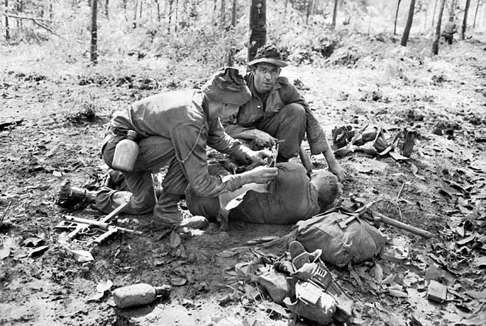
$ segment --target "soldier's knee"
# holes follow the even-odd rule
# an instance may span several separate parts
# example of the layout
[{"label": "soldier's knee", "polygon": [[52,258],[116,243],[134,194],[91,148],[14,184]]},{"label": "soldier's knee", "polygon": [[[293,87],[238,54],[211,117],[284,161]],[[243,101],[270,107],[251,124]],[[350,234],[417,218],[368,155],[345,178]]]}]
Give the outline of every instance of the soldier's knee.
[{"label": "soldier's knee", "polygon": [[284,106],[281,110],[282,113],[286,116],[290,118],[299,120],[304,119],[305,119],[306,112],[304,107],[300,104],[295,103],[291,103]]},{"label": "soldier's knee", "polygon": [[186,190],[186,200],[187,206],[191,214],[196,215],[200,215],[205,217],[211,221],[216,221],[219,213],[220,207],[219,201],[218,197],[203,197],[199,196],[192,190]]}]

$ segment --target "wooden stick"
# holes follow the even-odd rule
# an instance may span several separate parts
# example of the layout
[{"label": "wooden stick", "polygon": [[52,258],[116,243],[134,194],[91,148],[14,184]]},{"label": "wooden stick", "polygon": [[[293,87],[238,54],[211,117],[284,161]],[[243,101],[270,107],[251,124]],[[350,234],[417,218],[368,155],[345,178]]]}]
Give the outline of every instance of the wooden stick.
[{"label": "wooden stick", "polygon": [[428,238],[432,238],[434,236],[432,233],[422,229],[404,223],[388,217],[380,213],[375,211],[371,211],[374,220],[383,222],[384,223],[410,232],[428,239]]}]

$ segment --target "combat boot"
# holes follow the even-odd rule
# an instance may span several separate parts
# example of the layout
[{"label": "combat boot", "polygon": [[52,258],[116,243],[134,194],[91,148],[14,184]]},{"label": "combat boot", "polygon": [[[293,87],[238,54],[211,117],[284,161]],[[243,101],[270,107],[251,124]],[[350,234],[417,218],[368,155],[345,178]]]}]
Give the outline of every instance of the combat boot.
[{"label": "combat boot", "polygon": [[70,180],[66,180],[62,185],[58,193],[56,201],[57,205],[68,210],[77,210],[82,209],[95,201],[95,196],[92,192],[82,188],[71,186]]}]

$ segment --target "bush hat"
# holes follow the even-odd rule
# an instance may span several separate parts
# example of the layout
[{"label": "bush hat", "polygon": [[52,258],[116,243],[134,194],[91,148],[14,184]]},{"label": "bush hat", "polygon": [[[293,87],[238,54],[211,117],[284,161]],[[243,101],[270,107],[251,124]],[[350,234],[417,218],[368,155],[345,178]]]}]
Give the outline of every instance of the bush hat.
[{"label": "bush hat", "polygon": [[212,76],[208,82],[202,87],[202,91],[208,98],[210,100],[227,104],[242,105],[250,100],[252,96],[250,91],[243,78],[239,73],[238,69],[229,67],[221,69]]},{"label": "bush hat", "polygon": [[248,63],[249,67],[259,63],[268,63],[279,67],[283,67],[287,66],[287,62],[283,61],[282,55],[279,49],[273,44],[269,44],[259,48],[256,54],[254,59]]}]

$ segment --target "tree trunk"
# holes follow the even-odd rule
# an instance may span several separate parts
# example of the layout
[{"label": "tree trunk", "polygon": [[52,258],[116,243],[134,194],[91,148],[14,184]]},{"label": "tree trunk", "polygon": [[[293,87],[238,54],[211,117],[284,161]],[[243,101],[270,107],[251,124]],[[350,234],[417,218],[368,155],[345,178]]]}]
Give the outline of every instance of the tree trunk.
[{"label": "tree trunk", "polygon": [[467,27],[467,18],[468,12],[470,5],[470,0],[466,0],[465,8],[464,13],[463,21],[462,24],[461,35],[461,39],[464,40],[465,38],[465,34]]},{"label": "tree trunk", "polygon": [[476,21],[478,12],[480,5],[480,1],[482,0],[477,0],[476,4],[475,15],[474,13],[473,28],[477,27],[476,26]]},{"label": "tree trunk", "polygon": [[168,34],[170,34],[171,30],[171,26],[173,10],[173,1],[175,0],[168,0],[169,2],[168,20]]},{"label": "tree trunk", "polygon": [[434,25],[435,21],[436,11],[438,0],[435,0],[434,2],[434,6],[432,20],[432,27],[436,26]]},{"label": "tree trunk", "polygon": [[179,20],[178,13],[179,1],[177,0],[175,0],[175,9],[174,26],[174,30],[176,34],[178,30]]},{"label": "tree trunk", "polygon": [[313,5],[313,0],[307,0],[307,4],[306,17],[306,25],[308,25],[310,14],[311,16],[311,13]]},{"label": "tree trunk", "polygon": [[288,1],[289,0],[285,0],[284,9],[284,17],[288,16],[287,15]]},{"label": "tree trunk", "polygon": [[441,26],[442,18],[446,0],[441,0],[439,9],[439,13],[437,21],[435,33],[434,40],[432,47],[432,54],[437,55],[439,51],[439,43],[441,31]]},{"label": "tree trunk", "polygon": [[[16,9],[17,13],[22,13],[23,9],[23,4],[22,0],[17,0],[16,3]],[[23,27],[22,19],[17,19],[16,23],[17,27],[17,29],[21,30]]]},{"label": "tree trunk", "polygon": [[108,20],[109,18],[109,0],[105,0],[105,6],[104,8],[105,16]]},{"label": "tree trunk", "polygon": [[[8,42],[10,40],[10,36],[9,21],[8,16],[4,16],[5,18],[5,38]],[[8,0],[5,0],[4,5],[5,3],[5,9],[8,10]]]},{"label": "tree trunk", "polygon": [[233,0],[232,7],[232,15],[231,24],[233,28],[236,26],[236,14],[237,0]]},{"label": "tree trunk", "polygon": [[248,61],[251,61],[255,57],[257,50],[265,44],[266,40],[266,0],[252,0],[250,11],[250,37],[248,51]]},{"label": "tree trunk", "polygon": [[220,13],[220,23],[221,27],[224,27],[225,23],[225,0],[221,0]]},{"label": "tree trunk", "polygon": [[410,30],[412,26],[414,14],[415,4],[415,0],[411,0],[410,5],[407,21],[404,31],[402,36],[401,43],[402,46],[406,46],[408,41]]},{"label": "tree trunk", "polygon": [[334,30],[336,26],[337,14],[338,4],[338,0],[334,0],[334,4],[332,20],[331,29]]},{"label": "tree trunk", "polygon": [[91,38],[90,57],[91,61],[93,64],[97,64],[98,57],[97,50],[97,0],[92,0],[91,11]]},{"label": "tree trunk", "polygon": [[161,22],[161,18],[160,5],[159,0],[155,0],[157,13],[157,20],[159,24]]},{"label": "tree trunk", "polygon": [[453,19],[455,17],[455,13],[456,5],[457,0],[452,0],[451,3],[450,7],[449,8],[449,20],[452,16]]},{"label": "tree trunk", "polygon": [[214,21],[214,25],[218,24],[216,23],[217,11],[217,0],[214,0],[213,2],[212,19],[213,23]]},{"label": "tree trunk", "polygon": [[142,20],[143,12],[143,6],[144,0],[139,0],[139,18],[140,22]]},{"label": "tree trunk", "polygon": [[401,2],[401,0],[398,0],[397,3],[397,5],[395,15],[394,24],[393,35],[396,35],[397,20],[400,6]]},{"label": "tree trunk", "polygon": [[133,15],[133,20],[132,25],[133,29],[137,28],[137,20],[138,14],[137,16],[138,10],[138,8],[139,0],[136,0],[134,4]]}]

